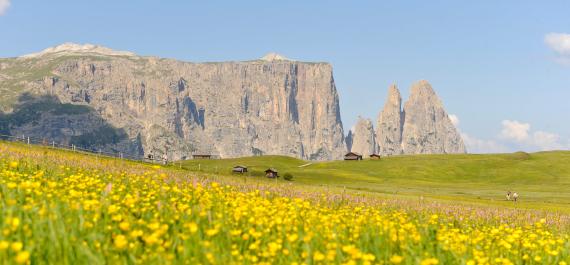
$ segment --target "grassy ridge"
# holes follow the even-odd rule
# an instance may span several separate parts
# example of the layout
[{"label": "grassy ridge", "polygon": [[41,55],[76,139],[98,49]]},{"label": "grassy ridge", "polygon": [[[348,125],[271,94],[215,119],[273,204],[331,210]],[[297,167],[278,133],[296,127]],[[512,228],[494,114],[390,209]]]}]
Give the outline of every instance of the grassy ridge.
[{"label": "grassy ridge", "polygon": [[458,200],[488,204],[512,205],[512,203],[504,201],[504,195],[509,190],[518,192],[522,197],[519,206],[532,208],[570,211],[570,151],[551,152],[477,155],[428,155],[387,157],[380,160],[317,162],[312,163],[292,158],[279,156],[269,156],[214,160],[192,160],[183,162],[183,167],[190,170],[221,174],[229,174],[233,165],[248,165],[251,177],[262,177],[262,172],[269,167],[277,168],[281,174],[288,172],[295,176],[295,183],[313,185],[325,185],[336,188],[365,191],[382,195],[421,196],[449,200]]}]

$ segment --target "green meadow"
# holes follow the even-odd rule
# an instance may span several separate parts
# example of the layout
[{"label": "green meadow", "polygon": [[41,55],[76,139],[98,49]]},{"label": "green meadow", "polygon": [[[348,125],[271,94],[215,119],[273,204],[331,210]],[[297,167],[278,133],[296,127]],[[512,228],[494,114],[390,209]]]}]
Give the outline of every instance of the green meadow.
[{"label": "green meadow", "polygon": [[[560,192],[560,202],[549,202],[550,198],[567,185],[566,153],[553,153],[470,156],[407,156],[387,158],[379,161],[341,161],[312,163],[285,157],[272,156],[221,160],[175,162],[168,166],[119,159],[72,151],[56,150],[52,148],[0,141],[0,260],[0,264],[368,264],[434,265],[443,264],[568,264],[570,251],[570,218],[562,211],[514,209],[497,205],[501,203],[512,207],[565,209],[565,192]],[[501,184],[519,186],[523,199],[516,204],[499,200]],[[296,176],[292,181],[265,178],[262,173],[268,165]],[[248,175],[234,175],[229,172],[233,164],[249,165],[250,171]],[[537,179],[535,174],[544,174],[549,173],[549,178]],[[474,205],[473,201],[489,205]],[[427,200],[413,200],[424,196]]]},{"label": "green meadow", "polygon": [[[347,161],[306,161],[284,156],[260,156],[229,159],[197,160],[177,161],[165,168],[181,174],[185,172],[215,180],[254,184],[286,185],[296,191],[343,193],[373,197],[413,200],[425,200],[477,205],[504,206],[512,208],[525,208],[570,213],[570,151],[556,151],[552,152],[497,154],[431,155],[416,155],[383,157],[379,160]],[[55,150],[46,147],[25,145],[0,141],[0,145],[9,148],[19,146],[28,148],[35,153],[43,152],[55,157],[72,153],[71,151]],[[269,168],[276,168],[281,176],[288,172],[294,176],[293,181],[286,181],[281,177],[277,179],[264,178],[264,171]],[[84,156],[100,161],[120,161],[119,159],[100,157],[86,153],[82,155],[76,152],[78,159]],[[520,194],[519,202],[506,201],[505,196],[507,191],[514,191]],[[235,174],[230,171],[234,165],[248,166],[248,174]],[[126,160],[121,162],[126,166],[143,165],[147,163]]]},{"label": "green meadow", "polygon": [[[264,179],[264,171],[270,167],[278,170],[281,176],[287,173],[294,175],[292,185],[307,186],[317,186],[350,192],[360,192],[385,197],[431,199],[538,209],[555,210],[570,212],[570,152],[566,151],[551,152],[498,154],[432,155],[418,155],[383,157],[379,160],[314,162],[281,156],[262,156],[231,159],[203,160],[191,160],[180,162],[183,168],[192,171],[231,176],[248,180]],[[520,196],[518,203],[506,201],[505,196],[507,191],[516,191]],[[248,166],[248,172],[243,175],[230,173],[234,165]],[[273,181],[284,182],[283,178]]]}]

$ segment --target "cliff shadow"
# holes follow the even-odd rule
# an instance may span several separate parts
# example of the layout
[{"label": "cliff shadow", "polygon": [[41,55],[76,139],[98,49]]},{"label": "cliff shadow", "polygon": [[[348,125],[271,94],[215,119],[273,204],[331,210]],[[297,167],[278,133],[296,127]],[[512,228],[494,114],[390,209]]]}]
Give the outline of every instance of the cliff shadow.
[{"label": "cliff shadow", "polygon": [[62,103],[57,97],[50,95],[33,95],[29,93],[25,93],[19,96],[18,101],[13,108],[12,112],[6,113],[0,112],[0,133],[5,140],[9,136],[19,136],[24,135],[34,139],[66,145],[74,145],[81,148],[93,151],[120,152],[139,157],[143,152],[139,137],[133,141],[129,139],[128,135],[124,129],[115,127],[111,124],[105,121],[97,111],[88,105],[76,105],[68,103]]}]

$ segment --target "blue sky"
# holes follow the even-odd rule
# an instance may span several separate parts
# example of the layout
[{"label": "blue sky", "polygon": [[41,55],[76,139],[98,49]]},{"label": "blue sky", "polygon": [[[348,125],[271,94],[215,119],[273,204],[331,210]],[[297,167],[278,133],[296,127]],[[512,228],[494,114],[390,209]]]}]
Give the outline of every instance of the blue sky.
[{"label": "blue sky", "polygon": [[11,57],[38,51],[65,42],[100,44],[114,49],[191,61],[249,60],[273,51],[294,59],[309,61],[326,61],[332,63],[341,103],[341,113],[345,128],[350,128],[359,115],[374,119],[384,103],[389,84],[396,82],[406,99],[411,83],[422,78],[429,80],[443,101],[449,113],[458,117],[458,125],[471,152],[492,152],[521,150],[570,149],[570,35],[563,35],[570,33],[570,1],[301,1],[152,1],[80,1],[0,0],[0,57]]}]

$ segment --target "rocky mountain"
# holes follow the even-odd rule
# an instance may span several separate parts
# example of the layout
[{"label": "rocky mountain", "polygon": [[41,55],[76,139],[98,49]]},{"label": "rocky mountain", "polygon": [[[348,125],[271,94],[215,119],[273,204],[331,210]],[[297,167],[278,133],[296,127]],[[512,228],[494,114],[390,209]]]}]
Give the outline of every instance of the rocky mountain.
[{"label": "rocky mountain", "polygon": [[401,105],[401,96],[399,91],[395,84],[394,84],[389,87],[388,96],[383,109],[378,116],[376,128],[376,142],[377,140],[379,154],[386,155],[397,155],[402,154],[402,139],[403,115]]},{"label": "rocky mountain", "polygon": [[68,43],[33,54],[16,58],[0,59],[0,133],[45,138],[107,151],[118,151],[126,154],[162,156],[166,152],[170,159],[187,158],[196,153],[217,155],[224,158],[244,156],[272,154],[288,155],[304,159],[323,160],[340,158],[346,150],[338,100],[331,64],[293,61],[277,54],[270,54],[258,60],[240,62],[194,63],[151,57],[142,57],[129,52],[115,51],[101,46],[72,44]]},{"label": "rocky mountain", "polygon": [[[354,143],[358,142],[357,150],[378,150],[379,154],[384,155],[464,153],[466,152],[463,140],[447,114],[441,101],[427,81],[421,80],[412,85],[410,96],[402,110],[400,93],[395,85],[390,86],[383,110],[379,113],[376,128],[376,144],[372,143],[369,135],[365,133],[359,134],[353,132],[350,140]],[[363,122],[359,120],[357,125],[363,126]]]},{"label": "rocky mountain", "polygon": [[442,102],[437,96],[430,84],[426,80],[421,80],[412,85],[410,97],[405,104],[403,112],[404,116],[404,120],[402,138],[402,145],[403,153],[408,154],[430,154],[453,153],[464,153],[466,152],[464,143],[459,133],[451,121],[443,106]]},{"label": "rocky mountain", "polygon": [[351,152],[355,152],[361,154],[364,158],[369,157],[369,155],[377,153],[377,147],[373,125],[371,120],[360,117],[359,118],[355,126],[351,129],[347,138],[348,148]]}]

